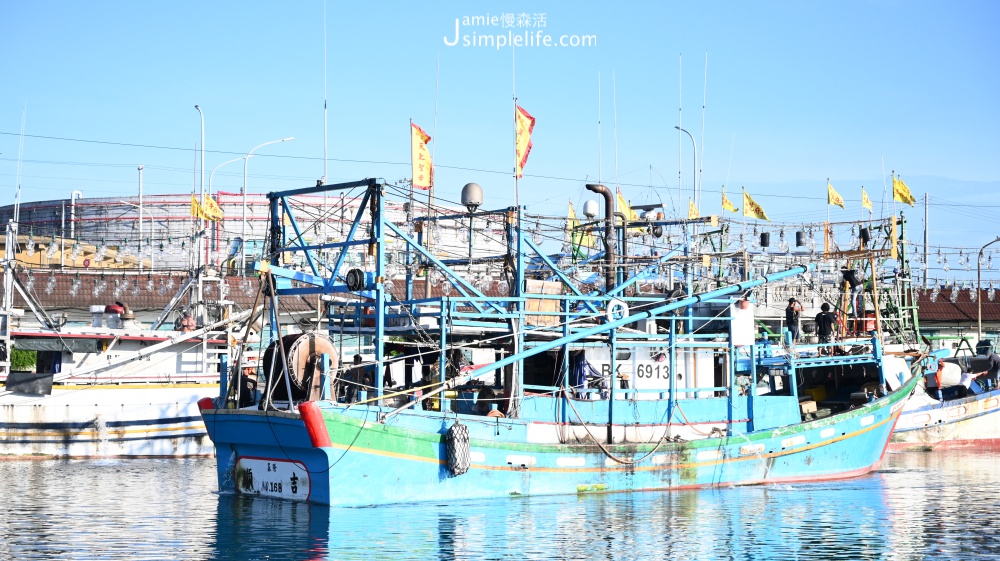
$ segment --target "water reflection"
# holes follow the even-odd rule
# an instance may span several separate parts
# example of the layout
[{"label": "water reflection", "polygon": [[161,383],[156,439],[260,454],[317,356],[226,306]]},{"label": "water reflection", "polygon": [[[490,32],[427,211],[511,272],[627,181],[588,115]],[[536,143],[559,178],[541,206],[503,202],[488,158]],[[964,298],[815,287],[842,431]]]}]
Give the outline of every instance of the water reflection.
[{"label": "water reflection", "polygon": [[[996,455],[917,453],[890,456],[885,470],[872,476],[842,482],[705,490],[701,491],[570,497],[541,497],[444,504],[400,505],[359,509],[328,509],[295,505],[308,511],[308,515],[287,504],[261,506],[270,500],[240,501],[233,534],[275,532],[267,542],[287,544],[295,554],[270,551],[273,559],[602,559],[613,560],[658,558],[701,559],[892,559],[897,560],[986,558],[1000,555],[1000,551],[984,531],[1000,522],[1000,497],[992,490],[1000,477],[989,471]],[[219,553],[226,558],[264,558],[267,549],[252,549],[220,542]],[[220,500],[219,528],[225,525],[223,510],[233,510],[231,500]],[[283,529],[273,524],[273,519],[286,521]]]},{"label": "water reflection", "polygon": [[889,456],[881,473],[851,481],[677,492],[527,498],[345,509],[215,493],[213,460],[167,460],[95,462],[0,462],[0,478],[8,488],[0,520],[6,532],[0,543],[0,559],[212,559],[216,560],[399,559],[768,559],[889,559],[894,560],[1000,558],[991,529],[1000,523],[1000,476],[995,467],[1000,454],[954,453],[904,453]]}]

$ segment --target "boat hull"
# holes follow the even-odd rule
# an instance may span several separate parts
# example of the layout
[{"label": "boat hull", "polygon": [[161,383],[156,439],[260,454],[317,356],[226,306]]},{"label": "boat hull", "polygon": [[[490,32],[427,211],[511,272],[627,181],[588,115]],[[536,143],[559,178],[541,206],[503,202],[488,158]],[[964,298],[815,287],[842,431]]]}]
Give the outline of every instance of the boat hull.
[{"label": "boat hull", "polygon": [[908,384],[903,390],[859,408],[824,419],[736,436],[681,442],[590,444],[533,443],[526,437],[532,422],[459,415],[460,421],[469,426],[471,466],[466,474],[454,476],[449,469],[445,433],[456,417],[417,411],[400,414],[384,424],[377,421],[379,408],[354,407],[350,411],[333,404],[306,404],[315,410],[306,414],[249,410],[217,410],[207,406],[202,412],[217,450],[220,490],[345,506],[517,496],[676,489],[829,480],[863,475],[878,468],[894,425],[914,384]]},{"label": "boat hull", "polygon": [[940,401],[927,396],[922,386],[918,386],[914,396],[907,404],[902,413],[890,443],[891,451],[961,449],[1000,449],[1000,389],[959,399]]},{"label": "boat hull", "polygon": [[209,439],[197,406],[198,399],[218,393],[218,384],[145,384],[137,385],[60,386],[53,389],[51,395],[37,396],[11,393],[0,397],[0,456],[11,458],[102,458],[125,457],[189,457],[214,455],[214,447]]}]

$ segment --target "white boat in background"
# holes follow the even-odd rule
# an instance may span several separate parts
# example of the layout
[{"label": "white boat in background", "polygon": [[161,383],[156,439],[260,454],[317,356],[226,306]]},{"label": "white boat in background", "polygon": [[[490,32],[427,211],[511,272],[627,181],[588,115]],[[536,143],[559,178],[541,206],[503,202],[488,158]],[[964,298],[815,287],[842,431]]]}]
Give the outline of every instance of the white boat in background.
[{"label": "white boat in background", "polygon": [[[174,313],[180,314],[179,303],[184,290],[204,283],[191,280],[152,326],[140,325],[126,305],[91,306],[91,325],[68,325],[47,315],[17,278],[17,260],[10,258],[4,260],[3,304],[0,314],[0,413],[0,457],[82,458],[211,456],[215,453],[196,404],[205,395],[219,394],[219,372],[228,362],[231,325],[250,314],[220,314],[222,318],[210,319],[201,303],[199,290],[190,290],[192,309],[202,325],[190,331],[156,329]],[[14,349],[34,351],[35,367],[15,371],[11,359]],[[13,308],[14,291],[19,292],[38,322],[17,322],[24,311]],[[7,248],[15,247],[16,224],[8,224]]]},{"label": "white boat in background", "polygon": [[1000,449],[1000,388],[987,389],[983,376],[988,368],[986,356],[958,357],[944,357],[945,351],[940,351],[943,368],[939,377],[936,373],[927,374],[917,386],[913,395],[906,405],[896,425],[890,444],[890,451],[954,449]]}]

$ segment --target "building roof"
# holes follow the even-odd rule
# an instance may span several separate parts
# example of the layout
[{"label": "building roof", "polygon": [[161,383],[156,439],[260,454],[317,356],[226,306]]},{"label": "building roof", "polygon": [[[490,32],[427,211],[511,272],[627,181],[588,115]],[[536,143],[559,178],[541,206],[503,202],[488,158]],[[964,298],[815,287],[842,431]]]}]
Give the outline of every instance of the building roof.
[{"label": "building roof", "polygon": [[972,301],[970,292],[966,290],[958,290],[958,295],[955,302],[951,301],[952,289],[945,289],[940,291],[935,301],[931,301],[931,292],[927,290],[918,291],[917,300],[920,322],[947,322],[954,323],[977,322],[980,305],[981,304],[982,322],[1000,322],[1000,295],[995,295],[995,301],[989,301],[987,290],[981,290],[979,294],[979,301]]}]

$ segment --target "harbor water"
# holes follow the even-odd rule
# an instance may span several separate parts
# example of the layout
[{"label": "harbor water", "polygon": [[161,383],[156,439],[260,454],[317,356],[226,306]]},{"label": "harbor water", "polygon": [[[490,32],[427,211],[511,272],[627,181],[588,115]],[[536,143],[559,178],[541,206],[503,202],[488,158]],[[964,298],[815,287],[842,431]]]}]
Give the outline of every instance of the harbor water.
[{"label": "harbor water", "polygon": [[0,560],[133,560],[482,559],[600,559],[620,561],[646,559],[753,560],[818,559],[1000,559],[1000,545],[993,532],[1000,524],[1000,454],[984,452],[910,452],[887,455],[881,470],[869,476],[837,482],[625,494],[518,498],[444,504],[434,502],[366,508],[331,508],[259,498],[221,495],[216,491],[215,460],[0,461],[0,478],[6,486],[4,507],[0,513]]}]

